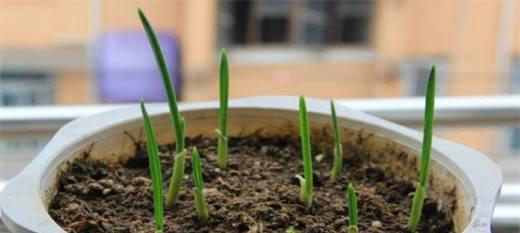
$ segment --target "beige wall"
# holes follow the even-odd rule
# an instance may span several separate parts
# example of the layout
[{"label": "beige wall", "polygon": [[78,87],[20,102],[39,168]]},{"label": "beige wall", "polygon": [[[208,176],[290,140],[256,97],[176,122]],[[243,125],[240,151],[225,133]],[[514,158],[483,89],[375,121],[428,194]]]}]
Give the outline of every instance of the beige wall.
[{"label": "beige wall", "polygon": [[88,6],[87,1],[83,0],[74,1],[62,0],[43,0],[39,1],[19,0],[2,0],[0,3],[0,47],[38,48],[43,47],[59,46],[72,41],[86,42],[88,30],[88,26],[87,22],[88,18]]},{"label": "beige wall", "polygon": [[451,95],[467,95],[492,94],[498,91],[498,87],[497,52],[498,34],[501,6],[500,1],[468,1],[464,6],[459,17],[460,29],[456,38],[456,43],[455,52],[452,58],[453,73],[449,86]]},{"label": "beige wall", "polygon": [[513,31],[513,54],[518,56],[519,54],[520,56],[520,3],[517,3],[516,10],[516,14],[514,20],[515,24],[516,24]]},{"label": "beige wall", "polygon": [[449,56],[452,52],[455,37],[456,17],[456,10],[458,1],[434,1],[414,0],[405,5],[407,15],[407,19],[404,26],[408,31],[408,39],[406,44],[408,45],[408,56],[438,55]]},{"label": "beige wall", "polygon": [[183,18],[184,22],[184,26],[182,31],[181,42],[183,46],[183,61],[186,74],[188,78],[206,73],[210,70],[215,61],[214,53],[219,49],[216,48],[217,34],[217,25],[216,21],[217,17],[217,2],[210,0],[199,0],[197,1],[189,1],[185,2],[184,13]]},{"label": "beige wall", "polygon": [[92,84],[91,80],[86,76],[84,72],[65,71],[65,72],[60,73],[58,77],[56,77],[55,94],[55,99],[56,104],[61,105],[76,105],[88,103],[92,102],[93,97],[91,92],[92,88],[91,86]]},{"label": "beige wall", "polygon": [[[331,98],[344,98],[355,97],[360,98],[369,95],[373,95],[378,85],[372,85],[376,81],[373,69],[374,63],[346,63],[324,62],[310,62],[308,63],[286,64],[260,65],[248,64],[239,65],[235,64],[230,66],[230,96],[233,98],[257,95],[303,95],[324,97]],[[196,86],[189,86],[193,91],[187,91],[188,94],[187,99],[216,99],[218,96],[218,76],[216,66],[211,75],[206,78]],[[194,91],[200,88],[201,92]]]},{"label": "beige wall", "polygon": [[147,0],[149,1],[127,0],[105,0],[100,2],[100,24],[102,31],[119,30],[134,30],[142,28],[141,23],[137,15],[136,6],[140,6],[146,12],[156,31],[164,31],[170,33],[176,33],[180,26],[182,21],[181,17],[183,1]]}]

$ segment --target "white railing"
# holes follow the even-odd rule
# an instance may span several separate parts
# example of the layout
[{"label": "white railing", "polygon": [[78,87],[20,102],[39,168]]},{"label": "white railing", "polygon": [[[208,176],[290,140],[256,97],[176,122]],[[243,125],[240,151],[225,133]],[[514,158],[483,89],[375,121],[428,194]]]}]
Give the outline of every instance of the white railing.
[{"label": "white railing", "polygon": [[[478,127],[501,126],[520,126],[520,95],[503,96],[453,97],[437,97],[436,102],[436,127]],[[28,107],[0,107],[0,138],[13,134],[17,135],[46,134],[51,135],[58,129],[66,123],[77,118],[117,108],[125,107],[130,105],[87,105],[85,106],[50,106]],[[338,100],[339,104],[366,112],[388,120],[409,126],[416,127],[422,124],[424,104],[424,98],[397,98],[395,99],[368,99]],[[505,184],[502,190],[501,196],[494,215],[494,224],[501,225],[520,225],[520,184]],[[0,175],[0,190],[6,181]],[[23,162],[29,162],[30,158]]]},{"label": "white railing", "polygon": [[[451,97],[437,97],[436,102],[436,126],[444,127],[457,126],[483,126],[514,125],[520,123],[520,95],[508,95],[506,96]],[[71,106],[48,106],[26,107],[0,107],[0,129],[4,132],[14,131],[55,130],[67,122],[77,118],[121,107],[130,106],[126,105],[93,105]],[[424,104],[424,99],[420,97],[412,98],[376,99],[364,99],[338,100],[338,103],[351,108],[357,109],[382,118],[409,126],[417,126],[422,124]]]}]

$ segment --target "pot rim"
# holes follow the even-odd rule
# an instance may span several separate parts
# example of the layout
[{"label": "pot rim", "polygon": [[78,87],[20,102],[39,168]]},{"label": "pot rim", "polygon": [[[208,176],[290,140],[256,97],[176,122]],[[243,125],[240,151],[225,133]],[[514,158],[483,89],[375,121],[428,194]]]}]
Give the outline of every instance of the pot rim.
[{"label": "pot rim", "polygon": [[[65,232],[49,215],[42,201],[46,191],[42,184],[44,180],[49,178],[54,170],[48,169],[65,160],[63,154],[67,153],[79,142],[87,137],[98,133],[114,126],[138,120],[142,117],[139,107],[136,103],[135,106],[120,108],[77,119],[62,127],[40,153],[15,177],[6,185],[0,196],[0,216],[7,227],[14,232],[46,232],[50,233]],[[475,204],[471,213],[471,219],[463,232],[490,232],[490,223],[494,207],[502,182],[502,173],[496,164],[480,152],[440,138],[434,137],[433,141],[431,158],[456,174],[471,194],[465,198],[472,198]],[[391,139],[398,143],[414,148],[420,148],[422,140],[422,133],[337,104],[336,109],[338,117],[350,120],[372,129],[379,135],[398,134],[402,140]],[[292,96],[262,96],[230,100],[229,109],[264,109],[298,111],[298,97]],[[313,114],[330,115],[329,101],[307,98],[308,111]],[[216,110],[220,107],[217,101],[210,102],[182,103],[179,107],[182,112],[202,110]],[[169,112],[167,104],[147,104],[148,113],[153,117]]]}]

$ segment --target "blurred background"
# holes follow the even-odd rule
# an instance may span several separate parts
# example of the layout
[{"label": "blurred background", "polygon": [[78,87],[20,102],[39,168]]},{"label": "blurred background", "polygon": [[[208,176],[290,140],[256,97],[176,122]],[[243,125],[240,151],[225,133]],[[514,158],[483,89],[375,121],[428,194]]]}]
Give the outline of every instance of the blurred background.
[{"label": "blurred background", "polygon": [[[0,177],[4,182],[16,174],[46,143],[57,129],[66,121],[120,104],[136,103],[142,96],[149,102],[159,102],[165,99],[156,65],[136,12],[136,5],[142,6],[156,30],[168,61],[173,82],[181,100],[186,102],[216,100],[218,96],[218,55],[221,48],[227,48],[230,64],[230,96],[234,98],[261,95],[299,95],[342,100],[361,99],[377,106],[371,99],[392,98],[380,110],[395,110],[425,93],[425,82],[431,65],[436,64],[438,72],[438,94],[454,112],[468,106],[457,101],[472,95],[471,104],[482,107],[482,116],[486,116],[485,107],[504,102],[509,113],[508,122],[487,123],[463,124],[480,114],[457,116],[461,124],[439,125],[435,134],[472,147],[488,155],[502,167],[508,189],[503,191],[507,196],[502,207],[512,211],[505,232],[519,232],[520,210],[520,93],[520,0],[349,0],[331,1],[292,0],[223,0],[0,0]],[[421,113],[414,120],[420,122]]]}]

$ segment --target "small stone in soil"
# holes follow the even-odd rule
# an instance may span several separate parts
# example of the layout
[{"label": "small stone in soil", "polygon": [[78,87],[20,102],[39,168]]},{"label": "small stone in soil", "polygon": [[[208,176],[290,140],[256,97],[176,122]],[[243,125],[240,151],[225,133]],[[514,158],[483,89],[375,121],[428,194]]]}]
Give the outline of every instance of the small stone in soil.
[{"label": "small stone in soil", "polygon": [[382,227],[382,223],[379,221],[373,221],[371,224],[372,227],[375,228],[381,228]]}]

